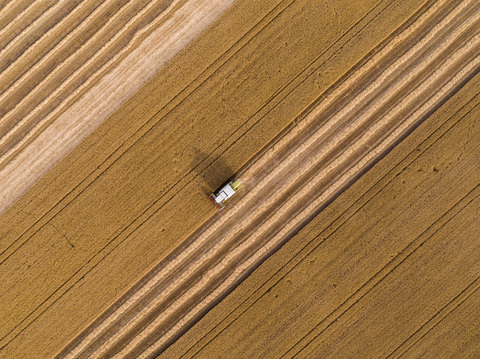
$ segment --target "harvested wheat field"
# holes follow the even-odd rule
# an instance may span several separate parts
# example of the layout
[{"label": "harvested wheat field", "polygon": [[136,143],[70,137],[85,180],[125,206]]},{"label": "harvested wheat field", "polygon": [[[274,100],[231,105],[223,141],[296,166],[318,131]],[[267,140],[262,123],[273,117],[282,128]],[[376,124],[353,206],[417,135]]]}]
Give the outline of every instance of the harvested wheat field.
[{"label": "harvested wheat field", "polygon": [[[64,2],[45,1],[5,2],[0,9],[0,98],[0,352],[0,358],[317,358],[480,357],[479,295],[480,279],[480,71],[480,4],[474,0],[368,0],[358,1],[258,0],[86,1]],[[218,213],[207,196],[232,178],[241,178],[244,186]]]}]

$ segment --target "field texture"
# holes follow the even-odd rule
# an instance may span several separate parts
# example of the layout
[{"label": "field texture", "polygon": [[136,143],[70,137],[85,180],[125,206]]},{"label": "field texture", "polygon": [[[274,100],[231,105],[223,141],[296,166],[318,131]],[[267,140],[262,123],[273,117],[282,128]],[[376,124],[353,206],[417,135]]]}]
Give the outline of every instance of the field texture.
[{"label": "field texture", "polygon": [[0,144],[0,214],[4,211],[43,175],[137,91],[163,66],[232,4],[233,0],[192,1],[180,0],[134,0],[76,1],[11,1],[0,8]]},{"label": "field texture", "polygon": [[[367,357],[474,356],[479,353],[477,320],[479,263],[480,105],[480,5],[475,1],[354,0],[317,2],[304,0],[250,0],[242,1],[157,1],[50,3],[8,3],[0,12],[4,34],[5,73],[0,77],[8,98],[1,122],[0,167],[0,281],[0,358],[63,358],[220,357]],[[244,179],[244,189],[218,214],[205,197],[234,175]],[[55,32],[65,27],[65,43]],[[116,88],[109,98],[98,96]]]},{"label": "field texture", "polygon": [[480,277],[480,220],[480,165],[477,159],[479,155],[480,127],[478,120],[480,113],[480,77],[477,76],[402,143],[338,198],[250,276],[234,291],[164,353],[160,358],[177,357],[220,358],[228,356],[241,357],[322,357],[441,358],[476,357],[480,354],[478,320]]}]

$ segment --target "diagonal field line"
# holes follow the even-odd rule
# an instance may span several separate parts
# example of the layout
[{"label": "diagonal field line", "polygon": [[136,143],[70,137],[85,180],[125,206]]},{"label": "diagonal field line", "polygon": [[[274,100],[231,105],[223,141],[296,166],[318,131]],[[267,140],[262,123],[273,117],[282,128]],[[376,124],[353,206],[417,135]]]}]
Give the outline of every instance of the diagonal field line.
[{"label": "diagonal field line", "polygon": [[[155,352],[166,342],[198,313],[208,306],[208,304],[223,292],[241,276],[244,271],[245,271],[279,242],[279,239],[288,233],[293,227],[292,223],[296,223],[295,219],[288,224],[276,236],[276,237],[246,261],[242,266],[235,269],[234,273],[230,276],[212,293],[200,303],[180,321],[167,333],[139,358],[147,357]],[[377,154],[372,152],[362,160],[357,166],[346,173],[341,180],[331,187],[320,197],[302,212],[304,217],[308,217],[309,212],[326,200],[333,193],[357,171],[356,167],[365,166]],[[413,121],[403,124],[393,133],[378,147],[383,149],[387,148],[389,144],[411,125]],[[459,79],[467,73],[480,64],[480,58],[478,57],[460,74]],[[428,102],[436,102],[439,98],[436,97],[433,101]]]},{"label": "diagonal field line", "polygon": [[[67,85],[100,57],[105,54],[109,47],[129,31],[136,21],[142,18],[156,3],[152,1],[133,17],[123,26],[121,31],[118,32],[102,46],[103,47],[92,56],[78,68],[57,88],[20,121],[6,134],[0,140],[0,146],[17,132],[16,131],[27,123],[48,103],[64,89]],[[73,31],[62,40],[52,51],[39,61],[15,82],[11,88],[0,96],[0,102],[18,87],[28,80],[30,75],[39,68],[47,61],[51,60],[51,54],[56,50],[64,46],[76,35],[90,25],[90,21],[94,21],[97,15],[109,2],[107,1],[95,10]],[[76,51],[71,54],[39,83],[12,109],[0,119],[0,123],[8,120],[20,108],[32,98],[37,95],[37,90],[50,81],[52,77],[69,66],[76,56],[97,41],[95,35],[87,41]],[[104,23],[101,28],[97,31],[96,35],[101,34],[113,24],[131,7],[135,5],[135,1],[131,0]],[[136,36],[125,46],[118,52],[123,54],[126,47],[128,49],[137,37]],[[17,145],[3,156],[6,157],[20,145]],[[118,57],[116,54],[107,64],[113,63]],[[169,9],[166,9],[160,18],[164,18]],[[99,71],[105,68],[103,65]],[[99,72],[97,70],[93,76]],[[147,28],[152,27],[148,24]],[[35,128],[39,128],[38,124]]]},{"label": "diagonal field line", "polygon": [[[15,17],[8,23],[2,28],[0,30],[0,37],[1,37],[8,33],[12,28],[13,27],[20,22],[23,16],[27,13],[32,10],[37,3],[33,1],[22,11],[17,13]],[[0,10],[0,20],[3,12],[4,13],[8,11],[16,1],[12,0]],[[43,17],[47,12],[45,12],[39,17]],[[29,25],[24,29],[27,29],[31,26]],[[9,45],[7,43],[4,48]],[[3,49],[0,53],[0,54],[3,53]],[[17,35],[13,38],[15,39],[18,35]]]},{"label": "diagonal field line", "polygon": [[[33,22],[19,34],[8,44],[0,51],[0,58],[11,48],[15,47],[23,38],[28,36],[30,31],[39,23],[53,13],[65,3],[60,1],[48,9],[38,18]],[[15,20],[17,20],[19,16],[16,17],[7,27],[15,25]],[[0,74],[2,74],[8,70],[16,61],[15,61],[4,70]],[[32,50],[27,50],[24,54],[29,54]],[[30,6],[25,11],[24,12],[29,10]],[[18,14],[23,16],[23,13]],[[0,31],[0,35],[3,33]],[[36,46],[32,46],[33,49]],[[73,11],[75,12],[75,8]],[[36,40],[38,41],[42,39]]]}]

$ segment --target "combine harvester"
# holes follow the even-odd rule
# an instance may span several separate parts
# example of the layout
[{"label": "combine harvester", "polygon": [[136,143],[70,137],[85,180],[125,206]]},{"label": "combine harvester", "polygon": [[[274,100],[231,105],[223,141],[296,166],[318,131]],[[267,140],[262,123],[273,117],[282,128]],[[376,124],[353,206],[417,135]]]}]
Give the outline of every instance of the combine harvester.
[{"label": "combine harvester", "polygon": [[217,191],[211,194],[209,198],[219,210],[224,209],[224,203],[236,193],[242,186],[242,181],[239,179],[237,179],[231,182],[230,182]]}]

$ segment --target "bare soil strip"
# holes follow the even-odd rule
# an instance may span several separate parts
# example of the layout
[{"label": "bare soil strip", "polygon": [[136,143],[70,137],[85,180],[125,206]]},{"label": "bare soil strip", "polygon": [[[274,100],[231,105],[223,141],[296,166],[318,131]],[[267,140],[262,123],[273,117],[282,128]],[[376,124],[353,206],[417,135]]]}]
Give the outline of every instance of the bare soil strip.
[{"label": "bare soil strip", "polygon": [[[23,30],[1,50],[0,56],[8,66],[1,72],[0,81],[3,85],[0,127],[0,214],[4,211],[56,163],[143,85],[168,61],[209,25],[232,4],[234,0],[200,1],[149,1],[143,0],[121,1],[108,0],[99,5],[94,1],[89,1],[67,9],[62,1],[51,7],[24,29],[21,21],[13,24]],[[9,33],[15,32],[15,28],[8,28]],[[99,20],[106,17],[108,21]]]},{"label": "bare soil strip", "polygon": [[[464,1],[453,10],[439,1],[406,30],[393,37],[382,50],[348,79],[337,89],[300,122],[300,126],[279,142],[252,166],[241,174],[249,191],[227,212],[200,230],[191,245],[176,258],[162,267],[144,287],[93,331],[71,353],[67,357],[148,357],[161,350],[180,332],[190,325],[212,303],[216,301],[253,267],[267,256],[372,163],[382,157],[387,150],[449,97],[479,68],[480,58],[475,56],[478,52],[480,41],[478,33],[478,7],[471,1]],[[391,58],[399,58],[392,64]]]}]

